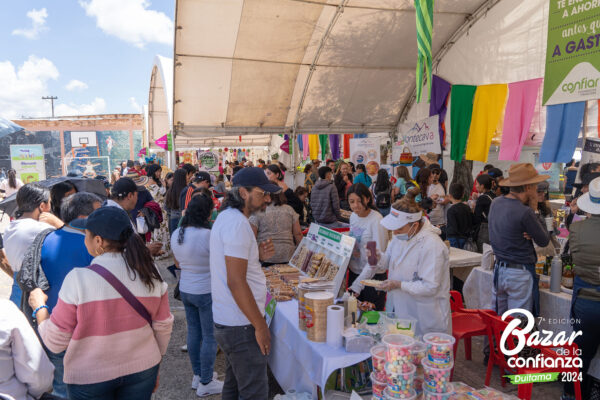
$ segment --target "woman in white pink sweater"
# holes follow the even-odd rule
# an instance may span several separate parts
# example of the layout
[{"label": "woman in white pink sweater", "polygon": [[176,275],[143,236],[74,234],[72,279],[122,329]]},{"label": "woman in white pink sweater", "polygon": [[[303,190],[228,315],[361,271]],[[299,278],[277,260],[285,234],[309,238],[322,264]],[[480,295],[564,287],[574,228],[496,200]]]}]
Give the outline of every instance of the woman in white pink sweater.
[{"label": "woman in white pink sweater", "polygon": [[70,400],[89,399],[121,399],[136,400],[149,399],[158,381],[158,367],[170,339],[173,321],[168,302],[167,285],[160,276],[146,247],[141,239],[133,230],[129,217],[123,210],[113,207],[103,207],[93,212],[88,218],[72,221],[71,226],[86,231],[85,245],[91,255],[95,256],[90,267],[73,269],[66,277],[60,291],[58,302],[50,316],[45,305],[46,296],[39,288],[32,292],[29,301],[39,325],[39,332],[48,349],[56,353],[66,350],[64,361],[64,378]]}]

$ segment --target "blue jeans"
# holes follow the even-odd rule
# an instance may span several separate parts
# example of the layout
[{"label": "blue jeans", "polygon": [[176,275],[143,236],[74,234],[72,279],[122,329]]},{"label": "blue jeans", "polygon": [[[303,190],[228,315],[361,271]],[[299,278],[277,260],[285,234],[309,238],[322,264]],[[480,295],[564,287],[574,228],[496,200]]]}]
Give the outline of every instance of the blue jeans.
[{"label": "blue jeans", "polygon": [[74,384],[68,384],[67,387],[69,400],[150,400],[155,386],[159,368],[159,363],[157,365],[147,370],[117,378],[112,380],[93,384],[78,385]]},{"label": "blue jeans", "polygon": [[178,217],[169,219],[169,234],[172,235],[173,233],[178,227],[179,222],[181,218],[179,215]]},{"label": "blue jeans", "polygon": [[188,353],[194,374],[200,376],[202,384],[209,384],[213,378],[213,372],[217,348],[217,343],[214,336],[214,325],[212,313],[212,299],[210,293],[198,295],[181,292],[181,299],[185,308],[187,323],[187,337]]},{"label": "blue jeans", "polygon": [[226,326],[215,324],[215,337],[225,356],[226,375],[221,400],[267,400],[269,389],[267,373],[267,356],[263,355],[256,340],[255,331],[253,325],[239,326]]},{"label": "blue jeans", "polygon": [[514,268],[500,267],[496,265],[494,271],[494,284],[492,288],[492,299],[496,313],[500,316],[508,310],[519,308],[534,312],[533,278],[530,273],[525,267],[520,268]]},{"label": "blue jeans", "polygon": [[58,353],[54,353],[46,349],[45,349],[48,357],[51,362],[55,368],[54,372],[53,385],[53,389],[52,394],[60,397],[67,398],[67,385],[63,382],[64,370],[64,361],[65,351]]},{"label": "blue jeans", "polygon": [[447,239],[449,242],[451,247],[462,249],[464,249],[465,244],[467,239],[455,237],[448,237]]}]

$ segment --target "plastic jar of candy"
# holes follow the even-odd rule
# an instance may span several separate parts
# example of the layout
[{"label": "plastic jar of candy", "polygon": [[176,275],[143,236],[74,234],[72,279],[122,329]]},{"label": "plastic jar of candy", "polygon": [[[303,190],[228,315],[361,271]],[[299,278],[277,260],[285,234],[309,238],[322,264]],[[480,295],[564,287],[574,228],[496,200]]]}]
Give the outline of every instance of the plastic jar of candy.
[{"label": "plastic jar of candy", "polygon": [[454,390],[451,384],[448,392],[442,393],[436,393],[428,391],[426,387],[424,388],[423,395],[423,400],[450,400],[454,394]]},{"label": "plastic jar of candy", "polygon": [[411,364],[404,363],[398,366],[388,363],[386,366],[386,373],[388,377],[388,394],[396,399],[401,399],[410,398],[412,392],[414,387],[414,380],[416,371],[416,367]]},{"label": "plastic jar of candy", "polygon": [[411,356],[412,361],[415,366],[420,367],[422,359],[426,357],[427,347],[428,346],[424,343],[416,340],[410,350]]},{"label": "plastic jar of candy", "polygon": [[424,371],[424,382],[425,390],[435,393],[444,393],[449,392],[452,386],[450,382],[451,380],[451,373],[453,366],[452,364],[450,367],[444,368],[439,368],[424,359],[422,363]]},{"label": "plastic jar of candy", "polygon": [[375,372],[374,372],[370,375],[372,386],[372,399],[377,400],[385,400],[384,390],[387,388],[387,379],[382,381],[376,376]]},{"label": "plastic jar of candy", "polygon": [[386,354],[386,345],[377,345],[372,347],[370,351],[372,358],[373,367],[374,371],[381,372],[385,372]]},{"label": "plastic jar of candy", "polygon": [[389,386],[388,388],[386,388],[384,392],[385,398],[387,400],[394,400],[400,398],[404,400],[412,400],[416,399],[417,395],[415,391],[411,390],[407,392],[406,397],[395,397],[395,395],[391,394]]},{"label": "plastic jar of candy", "polygon": [[454,337],[444,333],[429,333],[424,335],[423,340],[427,347],[427,360],[435,366],[443,368],[450,366],[454,362],[453,355],[453,348],[455,341]]},{"label": "plastic jar of candy", "polygon": [[388,334],[383,337],[382,341],[386,348],[386,364],[390,364],[397,366],[404,363],[412,364],[410,349],[414,343],[413,339],[407,336],[399,334]]}]

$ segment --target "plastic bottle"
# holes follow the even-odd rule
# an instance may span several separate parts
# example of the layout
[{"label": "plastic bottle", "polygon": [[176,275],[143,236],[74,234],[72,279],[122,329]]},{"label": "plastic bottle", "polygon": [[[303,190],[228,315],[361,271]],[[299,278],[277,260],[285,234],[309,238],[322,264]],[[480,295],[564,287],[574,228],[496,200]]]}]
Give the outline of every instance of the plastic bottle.
[{"label": "plastic bottle", "polygon": [[574,276],[571,264],[567,264],[564,268],[563,271],[562,280],[562,284],[565,288],[572,289],[573,287],[573,282]]}]

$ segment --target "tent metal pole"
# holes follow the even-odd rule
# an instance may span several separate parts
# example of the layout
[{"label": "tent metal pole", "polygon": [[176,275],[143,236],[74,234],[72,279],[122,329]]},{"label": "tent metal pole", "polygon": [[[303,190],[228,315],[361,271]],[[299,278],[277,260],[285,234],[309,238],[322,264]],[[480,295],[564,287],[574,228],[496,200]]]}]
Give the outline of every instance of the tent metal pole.
[{"label": "tent metal pole", "polygon": [[585,141],[586,137],[587,139],[588,114],[588,101],[585,101],[585,104],[583,118],[583,140]]},{"label": "tent metal pole", "polygon": [[[475,11],[471,14],[467,16],[465,21],[444,44],[438,53],[434,56],[432,65],[434,70],[436,70],[439,64],[445,55],[460,38],[476,23],[482,18],[486,16],[488,11],[492,9],[501,0],[487,0]],[[399,124],[406,120],[408,113],[416,100],[416,84],[413,86],[412,93],[402,109],[395,125],[397,130]]]}]

